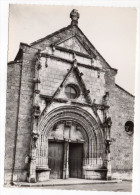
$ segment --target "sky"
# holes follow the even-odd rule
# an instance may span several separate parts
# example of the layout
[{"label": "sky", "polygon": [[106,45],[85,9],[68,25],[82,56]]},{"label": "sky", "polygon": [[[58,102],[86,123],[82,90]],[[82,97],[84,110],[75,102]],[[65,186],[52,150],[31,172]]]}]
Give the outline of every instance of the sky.
[{"label": "sky", "polygon": [[129,92],[134,95],[135,77],[135,69],[136,47],[136,21],[137,12],[136,8],[95,7],[91,6],[90,7],[70,6],[62,6],[34,5],[10,5],[9,16],[9,42],[8,57],[8,61],[13,61],[18,51],[20,42],[23,42],[29,44],[54,32],[60,29],[69,25],[71,21],[69,16],[72,9],[76,9],[80,12],[80,17],[78,23],[79,27],[94,46],[110,65],[113,69],[114,68],[118,69],[118,73],[116,77],[116,83]]}]

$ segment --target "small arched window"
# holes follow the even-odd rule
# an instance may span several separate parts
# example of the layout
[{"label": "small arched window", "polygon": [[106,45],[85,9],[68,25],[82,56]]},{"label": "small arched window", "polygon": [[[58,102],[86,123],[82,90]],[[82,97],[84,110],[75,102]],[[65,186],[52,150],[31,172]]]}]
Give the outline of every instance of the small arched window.
[{"label": "small arched window", "polygon": [[129,135],[133,134],[134,128],[134,123],[131,121],[127,121],[125,124],[125,130]]}]

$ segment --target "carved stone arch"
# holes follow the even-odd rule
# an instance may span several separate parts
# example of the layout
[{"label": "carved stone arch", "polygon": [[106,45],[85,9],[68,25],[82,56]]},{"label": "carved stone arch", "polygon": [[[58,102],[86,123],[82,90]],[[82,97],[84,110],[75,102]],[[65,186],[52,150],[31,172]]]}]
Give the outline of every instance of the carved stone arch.
[{"label": "carved stone arch", "polygon": [[61,106],[61,107],[54,109],[48,113],[44,113],[44,114],[40,119],[39,126],[39,130],[40,132],[44,130],[44,128],[47,124],[48,122],[52,120],[54,116],[60,115],[64,115],[70,113],[71,113],[72,116],[75,112],[80,118],[80,116],[88,122],[90,127],[97,133],[95,134],[100,134],[101,137],[105,136],[104,135],[101,128],[100,127],[100,126],[96,121],[94,117],[89,113],[81,108],[77,106]]},{"label": "carved stone arch", "polygon": [[94,157],[97,158],[101,156],[102,153],[103,155],[103,149],[104,140],[102,130],[96,121],[91,114],[79,107],[75,106],[63,106],[53,110],[48,113],[44,114],[39,123],[39,127],[40,135],[47,137],[49,133],[52,129],[55,123],[56,123],[63,120],[70,120],[74,121],[78,123],[82,126],[86,133],[88,142],[87,145],[88,151],[86,155],[87,156],[90,158]]}]

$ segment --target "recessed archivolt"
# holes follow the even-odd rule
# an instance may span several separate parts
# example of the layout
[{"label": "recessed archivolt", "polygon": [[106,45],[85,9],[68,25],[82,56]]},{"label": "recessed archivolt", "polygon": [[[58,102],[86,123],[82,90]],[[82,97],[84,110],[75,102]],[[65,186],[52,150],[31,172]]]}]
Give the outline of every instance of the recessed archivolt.
[{"label": "recessed archivolt", "polygon": [[[85,129],[86,127],[86,125],[76,118],[74,117],[64,116],[66,117],[61,116],[63,117],[56,118],[49,124],[51,125],[45,126],[45,128],[43,132],[43,133],[47,138],[49,134],[52,130],[55,124],[60,123],[66,121],[70,121],[71,119],[71,121],[81,125],[82,126],[81,130],[84,137],[86,140],[88,138],[89,140],[89,135],[87,133]],[[49,129],[47,132],[48,127]]]},{"label": "recessed archivolt", "polygon": [[[79,122],[83,123],[83,125],[86,124],[86,127],[84,128],[88,129],[87,134],[88,132],[88,135],[92,136],[94,132],[102,137],[103,137],[103,133],[101,128],[99,126],[96,121],[91,115],[91,114],[84,110],[79,107],[75,106],[64,106],[57,108],[48,113],[45,114],[41,119],[39,123],[39,131],[43,133],[43,132],[45,128],[48,132],[50,130],[46,127],[48,126],[49,128],[51,123],[54,124],[53,120],[57,118],[60,119],[61,115],[63,117],[65,117],[75,118],[80,121]],[[47,133],[46,131],[45,134]],[[83,122],[84,120],[84,123]]]},{"label": "recessed archivolt", "polygon": [[48,113],[46,113],[40,121],[39,126],[40,135],[42,135],[46,137],[47,138],[54,125],[59,122],[63,121],[70,120],[79,124],[82,126],[84,132],[82,132],[86,140],[84,141],[88,140],[88,144],[90,147],[92,140],[96,149],[95,150],[97,151],[99,147],[101,150],[103,143],[103,134],[102,130],[99,126],[94,118],[88,112],[84,110],[79,107],[75,106],[63,106],[58,108],[57,108]]}]

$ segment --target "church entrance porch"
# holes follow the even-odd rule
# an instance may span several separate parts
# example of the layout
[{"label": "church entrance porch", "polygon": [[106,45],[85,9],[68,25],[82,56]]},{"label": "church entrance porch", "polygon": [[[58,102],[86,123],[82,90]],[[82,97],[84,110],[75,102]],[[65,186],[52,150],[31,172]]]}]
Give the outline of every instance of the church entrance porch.
[{"label": "church entrance porch", "polygon": [[106,164],[105,145],[105,140],[104,135],[98,124],[95,120],[90,114],[83,110],[79,108],[75,107],[64,107],[64,109],[68,109],[67,113],[63,108],[57,110],[57,109],[48,116],[46,115],[40,124],[40,134],[38,140],[36,151],[36,160],[35,158],[36,167],[37,181],[46,181],[50,179],[65,179],[72,178],[95,179],[103,179],[106,174],[107,170]]}]

